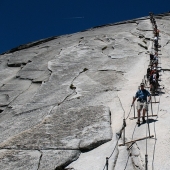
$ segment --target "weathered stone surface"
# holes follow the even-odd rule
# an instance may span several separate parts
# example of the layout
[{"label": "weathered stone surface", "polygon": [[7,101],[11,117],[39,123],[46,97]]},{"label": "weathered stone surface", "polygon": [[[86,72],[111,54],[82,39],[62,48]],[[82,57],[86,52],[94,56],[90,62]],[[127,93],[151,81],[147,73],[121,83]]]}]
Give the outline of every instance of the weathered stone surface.
[{"label": "weathered stone surface", "polygon": [[[53,106],[51,106],[47,107],[41,108],[35,111],[31,111],[26,113],[27,114],[19,114],[15,113],[14,115],[14,112],[11,108],[5,108],[3,112],[0,113],[0,142],[2,142],[13,136],[14,136],[28,129],[30,129],[41,122],[46,116],[50,114],[52,107]],[[19,112],[20,109],[19,109],[15,111],[15,112]],[[15,103],[14,108],[15,110],[16,105]]]},{"label": "weathered stone surface", "polygon": [[0,166],[2,170],[9,170],[11,169],[16,170],[14,169],[21,170],[36,170],[38,169],[38,165],[40,156],[41,155],[39,151],[28,151],[14,150],[10,150],[2,149],[4,150],[0,150]]},{"label": "weathered stone surface", "polygon": [[38,52],[37,50],[34,49],[36,48],[31,48],[33,49],[18,51],[8,54],[10,55],[10,57],[7,64],[10,67],[19,67],[23,65],[25,65],[30,62],[34,60],[32,59],[39,54],[43,53],[43,52],[47,50],[44,47],[43,49],[39,48]]},{"label": "weathered stone surface", "polygon": [[112,136],[109,119],[110,115],[109,108],[102,106],[98,106],[92,107],[93,106],[85,108],[74,108],[60,112],[60,108],[53,109],[52,115],[45,118],[41,123],[30,130],[27,130],[2,143],[0,145],[1,148],[30,149],[47,149],[51,148],[56,149],[72,149],[89,150],[94,148],[107,141],[111,140]]},{"label": "weathered stone surface", "polygon": [[14,78],[12,79],[3,85],[0,90],[0,95],[3,97],[0,97],[0,106],[4,106],[8,105],[14,100],[21,94],[28,89],[29,89],[30,85],[31,85],[31,81],[28,80],[18,81],[18,79]]},{"label": "weathered stone surface", "polygon": [[23,65],[25,65],[29,62],[31,62],[32,58],[37,54],[33,53],[29,53],[29,51],[25,53],[21,53],[21,55],[17,52],[13,53],[13,56],[12,54],[7,64],[9,67],[19,67]]},{"label": "weathered stone surface", "polygon": [[21,68],[11,68],[7,66],[7,62],[9,61],[7,61],[9,57],[7,56],[0,56],[0,81],[1,79],[0,83],[0,87],[4,85],[10,80],[16,77],[17,74],[20,69]]},{"label": "weathered stone surface", "polygon": [[42,153],[41,164],[40,162],[39,170],[45,170],[49,169],[50,170],[55,170],[64,169],[64,167],[65,167],[69,164],[74,161],[79,157],[80,153],[80,151],[72,150],[50,150],[46,151],[45,150],[41,151]]}]

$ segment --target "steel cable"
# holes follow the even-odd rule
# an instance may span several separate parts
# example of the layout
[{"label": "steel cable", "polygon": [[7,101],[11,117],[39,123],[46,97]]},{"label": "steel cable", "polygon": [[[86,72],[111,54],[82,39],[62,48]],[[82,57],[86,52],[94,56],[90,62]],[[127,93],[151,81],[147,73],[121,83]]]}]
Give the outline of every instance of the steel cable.
[{"label": "steel cable", "polygon": [[[160,94],[159,101],[157,112],[157,117],[155,119],[154,124],[154,128],[155,140],[153,152],[152,166],[152,170],[154,170],[154,161],[155,156],[156,144],[157,140],[156,136],[157,138],[156,133],[156,128],[155,123],[158,118],[159,109],[161,96]],[[160,62],[161,64],[161,61]]]},{"label": "steel cable", "polygon": [[[111,158],[118,144],[119,139],[121,138],[122,132],[123,129],[121,129],[120,133],[115,146],[111,154],[108,158],[108,160]],[[128,115],[125,120],[127,120],[127,119],[129,116],[131,112],[132,107],[131,107]],[[105,163],[104,169],[103,170],[105,169],[106,165]],[[124,112],[124,118],[125,116],[125,110]],[[122,109],[123,107],[121,103]],[[123,127],[125,128],[124,125]],[[119,100],[120,100],[120,99],[119,98]],[[124,109],[123,108],[123,110],[124,110]],[[135,127],[136,129],[136,126]],[[133,131],[133,133],[134,133],[134,132]]]},{"label": "steel cable", "polygon": [[[129,151],[129,153],[126,163],[124,170],[126,170],[128,164],[129,158],[131,153]],[[134,133],[137,125],[136,123],[132,134],[132,141],[133,139]]]},{"label": "steel cable", "polygon": [[[114,152],[118,144],[118,142],[120,138],[122,133],[122,129],[119,137],[119,138],[118,138],[115,146],[111,154],[108,158],[109,159],[110,159]],[[153,152],[155,153],[156,140],[156,136],[155,121],[154,123],[154,128],[155,136],[155,140],[154,151]],[[131,112],[132,106],[131,106],[130,110],[126,118],[125,117],[125,110],[124,112],[124,116],[125,120],[127,120]],[[130,156],[130,152],[128,156],[128,157],[124,170],[126,170],[127,164],[128,166],[128,161]],[[160,103],[160,99],[159,97],[159,102],[157,114],[157,118],[155,120],[158,118],[159,107]],[[133,131],[132,136],[132,140],[133,138],[133,137],[137,124],[136,124]],[[146,125],[146,136],[147,137],[148,131],[149,125],[147,129],[147,123]],[[147,138],[146,137],[146,154],[147,154]],[[153,153],[152,169],[153,169],[154,155]],[[103,169],[104,170],[106,167],[106,163]],[[155,26],[152,22],[153,28]],[[123,109],[122,102],[121,104],[121,105]],[[153,48],[153,43],[152,46]],[[147,120],[148,122],[148,119]]]},{"label": "steel cable", "polygon": [[106,166],[106,162],[103,169],[104,170]]},{"label": "steel cable", "polygon": [[127,120],[131,112],[132,106],[131,107],[129,113],[125,120]]},{"label": "steel cable", "polygon": [[[121,131],[118,138],[115,146],[111,154],[108,158],[108,161],[110,159],[114,152],[118,144],[118,142],[121,136],[122,131]],[[105,163],[103,170],[106,168],[106,164]]]},{"label": "steel cable", "polygon": [[159,96],[159,102],[157,112],[157,117],[153,120],[155,120],[154,123],[154,130],[155,140],[153,152],[152,166],[152,170],[154,170],[154,161],[155,155],[156,145],[157,139],[156,132],[156,128],[155,124],[157,119],[158,119],[158,115],[159,111],[160,103],[161,96]]},{"label": "steel cable", "polygon": [[[156,147],[157,139],[156,132],[156,128],[155,123],[158,118],[158,116],[160,104],[161,94],[159,97],[159,102],[157,112],[157,117],[155,119],[154,124],[154,128],[155,140],[153,152],[152,166],[152,170],[154,170],[154,166],[155,154]],[[161,63],[162,61],[159,62]],[[160,59],[161,59],[161,58],[160,57]],[[165,90],[165,89],[164,88],[164,90]],[[161,64],[160,64],[160,65],[161,65]]]},{"label": "steel cable", "polygon": [[116,144],[111,154],[108,158],[109,159],[110,159],[114,152],[118,144],[118,142],[120,138],[121,134],[117,140]]},{"label": "steel cable", "polygon": [[[124,170],[126,170],[128,163],[130,155],[130,153],[129,153],[126,163]],[[148,122],[147,122],[146,127],[146,138],[147,136],[148,132],[149,124],[147,127]],[[133,136],[137,125],[136,124],[132,135],[132,140],[133,138]],[[146,156],[147,154],[147,138],[146,139]],[[131,110],[130,108],[130,111],[126,119],[129,117]],[[153,42],[152,44],[152,49],[153,47]],[[148,119],[146,120],[148,121]],[[131,108],[132,108],[132,107],[131,106]]]},{"label": "steel cable", "polygon": [[152,170],[154,170],[154,160],[156,147],[157,138],[156,133],[156,128],[155,123],[158,118],[159,108],[160,104],[160,100],[161,96],[159,98],[158,110],[157,111],[157,117],[153,120],[155,120],[154,123],[154,132],[155,140],[153,152],[152,166]]},{"label": "steel cable", "polygon": [[[108,160],[111,158],[118,144],[119,139],[121,138],[122,130],[122,128],[120,132],[120,133],[115,146],[111,154],[108,158]],[[131,106],[128,116],[127,115],[126,120],[129,116],[132,108]],[[103,169],[104,170],[106,166],[106,163]],[[136,129],[136,126],[135,127]],[[125,128],[125,127],[124,126],[124,128]]]}]

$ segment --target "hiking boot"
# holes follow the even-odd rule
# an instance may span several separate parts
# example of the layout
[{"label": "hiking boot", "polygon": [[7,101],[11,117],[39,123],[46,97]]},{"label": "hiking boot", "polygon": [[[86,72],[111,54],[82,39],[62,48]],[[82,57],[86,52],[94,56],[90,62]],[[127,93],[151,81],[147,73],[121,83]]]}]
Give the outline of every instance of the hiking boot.
[{"label": "hiking boot", "polygon": [[144,117],[142,117],[143,123],[146,123],[146,121]]},{"label": "hiking boot", "polygon": [[138,119],[136,123],[139,125],[140,125],[140,119]]}]

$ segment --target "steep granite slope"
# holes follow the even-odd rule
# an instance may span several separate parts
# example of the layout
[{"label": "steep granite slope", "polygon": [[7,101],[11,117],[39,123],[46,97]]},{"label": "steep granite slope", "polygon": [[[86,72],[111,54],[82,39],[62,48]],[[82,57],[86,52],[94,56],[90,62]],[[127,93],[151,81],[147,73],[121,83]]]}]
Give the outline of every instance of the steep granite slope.
[{"label": "steep granite slope", "polygon": [[[83,32],[48,39],[22,46],[0,55],[0,76],[1,80],[0,85],[0,166],[3,170],[12,169],[45,170],[63,169],[82,170],[99,170],[104,168],[106,157],[111,156],[109,160],[109,170],[114,169],[144,169],[145,141],[136,142],[132,147],[130,151],[127,151],[127,146],[119,147],[116,144],[122,126],[124,115],[128,115],[133,96],[146,73],[149,61],[149,57],[148,53],[153,50],[153,28],[149,18],[140,18],[135,20],[93,28]],[[170,16],[168,14],[155,17],[160,31],[160,40],[161,48],[159,52],[161,59],[162,72],[161,83],[165,88],[165,92],[162,91],[161,102],[158,109],[154,104],[153,109],[161,114],[150,123],[151,127],[151,134],[155,134],[156,125],[158,128],[156,134],[157,140],[153,139],[148,139],[149,151],[148,157],[149,161],[148,165],[150,169],[164,169],[168,169],[168,158],[170,154],[167,153],[169,139],[168,134],[162,139],[162,132],[169,132],[168,116],[169,78],[169,68],[170,64],[169,55],[170,38],[169,23]],[[136,120],[127,119],[126,140],[144,137],[146,129],[145,126],[136,127]],[[115,153],[111,154],[115,146]],[[161,161],[165,161],[163,168]],[[166,143],[166,148],[161,146]],[[162,158],[158,157],[161,152]],[[119,143],[123,143],[120,138]],[[157,96],[158,100],[161,96]],[[164,123],[166,117],[166,123]]]}]

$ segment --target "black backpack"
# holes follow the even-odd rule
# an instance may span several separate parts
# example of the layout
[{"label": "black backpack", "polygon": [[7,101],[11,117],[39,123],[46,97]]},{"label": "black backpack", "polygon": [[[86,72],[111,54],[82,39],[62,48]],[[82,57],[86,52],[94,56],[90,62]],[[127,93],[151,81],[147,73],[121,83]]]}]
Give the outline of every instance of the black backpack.
[{"label": "black backpack", "polygon": [[154,59],[154,55],[152,54],[150,54],[150,60],[153,60]]}]

